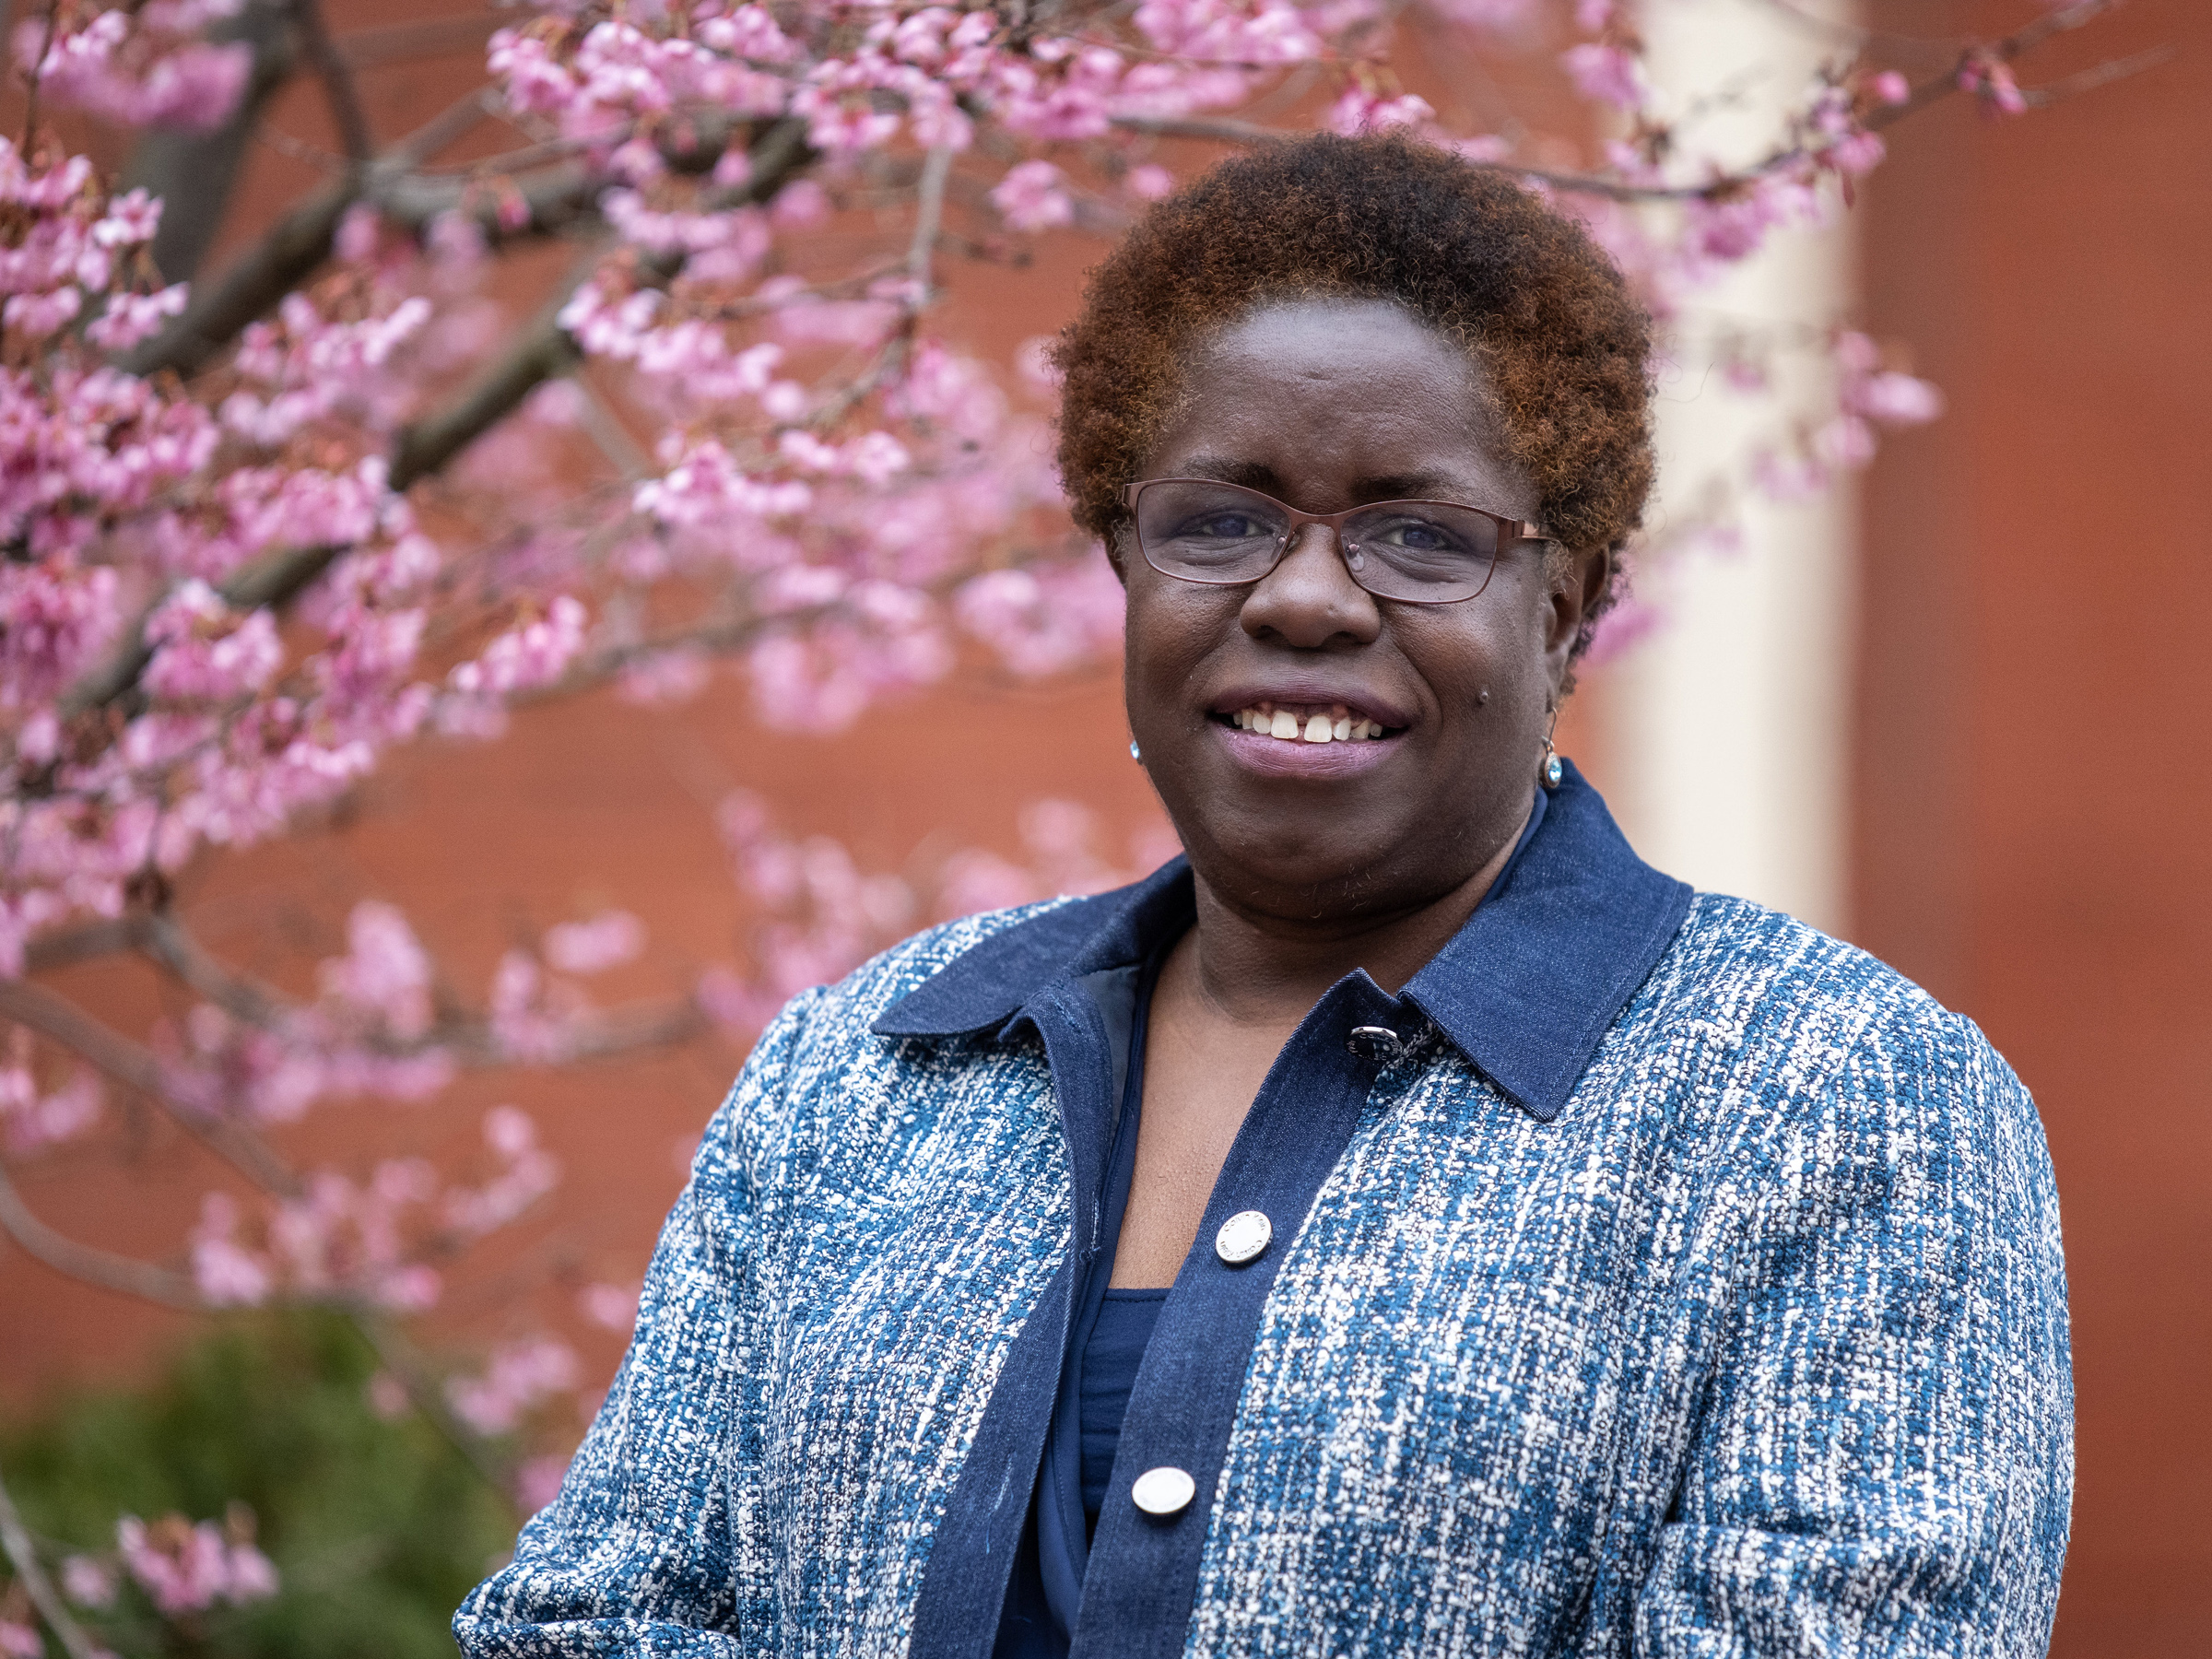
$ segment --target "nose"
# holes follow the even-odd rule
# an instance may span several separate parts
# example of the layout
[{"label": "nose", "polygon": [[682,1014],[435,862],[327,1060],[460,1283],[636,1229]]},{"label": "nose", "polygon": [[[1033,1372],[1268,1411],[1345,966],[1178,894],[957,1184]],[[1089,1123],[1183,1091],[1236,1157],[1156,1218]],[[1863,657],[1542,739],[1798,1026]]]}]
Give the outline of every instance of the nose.
[{"label": "nose", "polygon": [[1280,562],[1251,590],[1241,611],[1241,625],[1255,639],[1272,636],[1295,648],[1317,649],[1337,642],[1359,645],[1373,641],[1380,630],[1380,613],[1373,596],[1353,582],[1341,555],[1338,535],[1327,525],[1311,524],[1300,526]]}]

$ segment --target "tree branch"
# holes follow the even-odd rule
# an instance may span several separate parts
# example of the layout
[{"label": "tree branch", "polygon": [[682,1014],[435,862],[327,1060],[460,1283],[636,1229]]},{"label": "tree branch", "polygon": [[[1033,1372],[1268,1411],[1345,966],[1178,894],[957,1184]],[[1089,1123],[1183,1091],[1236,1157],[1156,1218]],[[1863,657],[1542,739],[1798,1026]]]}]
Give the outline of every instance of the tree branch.
[{"label": "tree branch", "polygon": [[322,82],[345,154],[357,168],[366,166],[373,154],[373,138],[353,79],[350,65],[333,40],[318,0],[292,0],[292,10],[305,56]]},{"label": "tree branch", "polygon": [[[571,283],[562,289],[505,355],[490,365],[444,409],[401,430],[392,457],[388,484],[395,493],[435,473],[515,407],[539,384],[570,371],[581,355],[556,318],[578,285]],[[348,548],[341,544],[277,549],[240,569],[217,588],[233,610],[280,606],[317,578]],[[752,147],[750,177],[716,204],[724,208],[768,200],[812,159],[803,121],[786,118],[769,126]],[[76,686],[61,700],[64,712],[72,716],[119,700],[133,688],[151,656],[141,617],[109,660]],[[306,226],[262,262],[272,283],[287,269],[296,273],[277,288],[243,282],[234,306],[260,308],[276,300],[305,270],[296,268],[314,234],[322,234],[324,250],[350,197],[342,188],[319,198],[329,222],[318,232]],[[641,275],[664,284],[680,271],[687,256],[678,251],[641,261]],[[237,327],[252,318],[239,314]]]},{"label": "tree branch", "polygon": [[482,117],[483,95],[479,90],[451,108],[364,171],[324,188],[283,215],[263,238],[211,283],[195,286],[184,312],[160,334],[118,359],[118,366],[134,374],[149,375],[166,368],[188,376],[199,370],[252,322],[266,312],[328,258],[339,222],[362,190],[384,173],[405,173]]},{"label": "tree branch", "polygon": [[247,976],[236,973],[206,951],[186,929],[166,913],[158,912],[144,917],[137,947],[202,998],[245,1022],[281,1035],[293,1024],[294,1010],[280,994]]},{"label": "tree branch", "polygon": [[[28,1254],[57,1272],[95,1286],[192,1313],[216,1311],[188,1277],[70,1240],[44,1223],[25,1205],[4,1168],[0,1166],[0,1230]],[[488,1486],[512,1502],[506,1470],[482,1440],[455,1418],[429,1363],[382,1312],[352,1300],[310,1298],[308,1303],[335,1307],[375,1352],[381,1363],[405,1385],[413,1404]],[[66,1612],[56,1600],[60,1619],[41,1602],[40,1609],[67,1646]],[[7,1553],[29,1588],[31,1581],[13,1538],[7,1539]],[[13,1518],[12,1508],[0,1507],[0,1527]],[[6,1491],[0,1488],[0,1506],[6,1506]]]},{"label": "tree branch", "polygon": [[335,38],[335,46],[345,63],[356,71],[403,62],[472,53],[481,49],[504,20],[498,13],[488,12],[472,17],[433,19],[353,30]]},{"label": "tree branch", "polygon": [[2031,108],[2042,108],[2176,60],[2179,53],[2171,45],[2157,47],[2121,59],[2111,60],[2039,87],[2020,88],[2022,97]]},{"label": "tree branch", "polygon": [[358,194],[356,181],[349,179],[324,188],[282,217],[259,243],[240,257],[214,283],[195,287],[185,311],[162,333],[122,357],[119,364],[126,372],[146,377],[167,368],[187,376],[198,371],[249,324],[256,320],[313,272],[329,255],[338,225]]},{"label": "tree branch", "polygon": [[917,289],[911,303],[921,303],[931,291],[933,257],[942,216],[946,186],[954,152],[946,147],[930,150],[919,181],[915,228],[908,256],[908,276]]},{"label": "tree branch", "polygon": [[100,1288],[185,1312],[206,1312],[208,1306],[189,1277],[76,1241],[48,1226],[28,1207],[5,1170],[0,1167],[0,1227],[25,1253],[57,1272]]},{"label": "tree branch", "polygon": [[144,133],[135,144],[121,182],[125,188],[143,187],[163,202],[163,214],[150,250],[154,264],[168,282],[193,279],[225,218],[251,135],[274,95],[291,78],[295,59],[290,21],[283,0],[258,0],[209,31],[209,40],[246,43],[253,53],[248,82],[238,106],[218,128],[206,133],[155,129]]},{"label": "tree branch", "polygon": [[35,1545],[4,1482],[0,1482],[0,1544],[39,1614],[59,1640],[69,1659],[96,1659],[99,1652],[72,1617],[37,1558]]},{"label": "tree branch", "polygon": [[107,1076],[147,1097],[208,1147],[265,1190],[289,1196],[300,1190],[298,1179],[260,1139],[239,1125],[177,1096],[160,1061],[151,1051],[125,1037],[46,988],[22,981],[0,981],[0,1018],[22,1026],[75,1053]]}]

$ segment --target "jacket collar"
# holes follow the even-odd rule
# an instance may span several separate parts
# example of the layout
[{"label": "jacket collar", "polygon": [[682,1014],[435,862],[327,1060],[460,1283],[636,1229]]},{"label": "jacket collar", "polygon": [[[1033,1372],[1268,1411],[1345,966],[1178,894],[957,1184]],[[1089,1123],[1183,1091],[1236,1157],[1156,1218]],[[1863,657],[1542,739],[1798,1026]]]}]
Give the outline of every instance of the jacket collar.
[{"label": "jacket collar", "polygon": [[[1539,1122],[1557,1118],[1606,1031],[1656,964],[1687,915],[1692,889],[1644,865],[1628,845],[1595,791],[1571,764],[1530,840],[1459,932],[1402,993],[1492,1082]],[[1142,960],[1153,947],[1188,925],[1195,912],[1188,862],[1180,856],[1135,886],[1058,906],[1003,930],[966,952],[888,1009],[871,1027],[880,1036],[911,1037],[968,1034],[1003,1026],[1049,983]]]}]

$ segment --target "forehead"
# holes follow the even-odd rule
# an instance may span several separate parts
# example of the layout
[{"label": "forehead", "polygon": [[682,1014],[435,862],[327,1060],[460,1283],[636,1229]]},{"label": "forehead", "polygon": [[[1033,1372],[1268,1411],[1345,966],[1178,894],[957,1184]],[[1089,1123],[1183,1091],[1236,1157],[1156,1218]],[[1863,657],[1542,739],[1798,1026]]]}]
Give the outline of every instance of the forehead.
[{"label": "forehead", "polygon": [[1526,491],[1500,438],[1483,374],[1469,351],[1397,303],[1376,299],[1317,299],[1269,304],[1251,311],[1206,337],[1186,356],[1177,402],[1148,457],[1146,472],[1157,477],[1198,465],[1334,496],[1359,493],[1371,480],[1433,480],[1434,488],[1474,491],[1512,507]]}]

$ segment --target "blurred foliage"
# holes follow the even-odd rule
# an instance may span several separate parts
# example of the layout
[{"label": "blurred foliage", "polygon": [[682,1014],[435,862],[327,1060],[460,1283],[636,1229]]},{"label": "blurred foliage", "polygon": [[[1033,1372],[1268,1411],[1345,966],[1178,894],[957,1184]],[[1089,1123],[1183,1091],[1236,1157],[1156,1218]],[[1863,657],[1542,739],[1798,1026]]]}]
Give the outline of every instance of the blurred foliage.
[{"label": "blurred foliage", "polygon": [[163,1622],[127,1578],[112,1608],[82,1611],[89,1630],[126,1659],[165,1655],[209,1659],[452,1659],[449,1620],[460,1599],[511,1547],[517,1522],[507,1504],[417,1412],[387,1419],[371,1407],[368,1392],[378,1365],[359,1335],[335,1315],[298,1312],[235,1318],[183,1351],[159,1382],[146,1391],[80,1394],[0,1431],[0,1468],[50,1564],[71,1550],[112,1559],[119,1514],[220,1519],[233,1501],[250,1506],[282,1583],[276,1598]]}]

